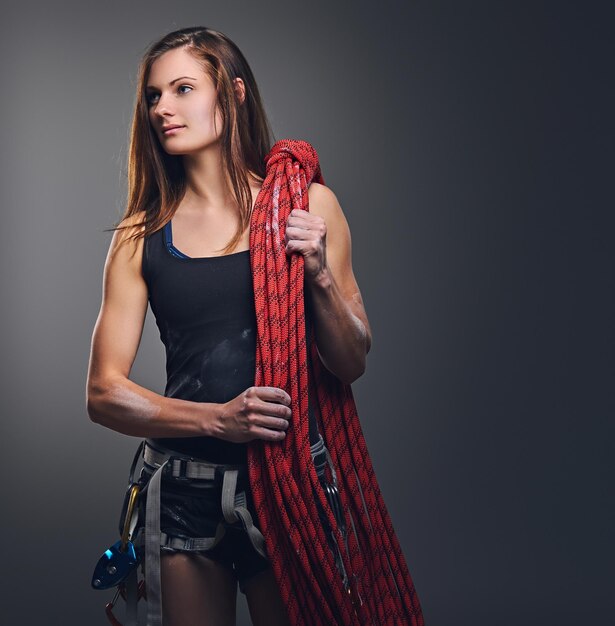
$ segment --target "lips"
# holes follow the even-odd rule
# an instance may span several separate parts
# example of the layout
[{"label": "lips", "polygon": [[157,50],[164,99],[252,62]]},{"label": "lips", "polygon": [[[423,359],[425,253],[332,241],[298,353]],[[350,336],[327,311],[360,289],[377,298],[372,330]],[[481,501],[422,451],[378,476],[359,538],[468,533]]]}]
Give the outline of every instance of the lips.
[{"label": "lips", "polygon": [[165,127],[162,128],[163,132],[163,134],[165,134],[169,131],[173,130],[174,129],[182,128],[185,126],[181,125],[173,125]]}]

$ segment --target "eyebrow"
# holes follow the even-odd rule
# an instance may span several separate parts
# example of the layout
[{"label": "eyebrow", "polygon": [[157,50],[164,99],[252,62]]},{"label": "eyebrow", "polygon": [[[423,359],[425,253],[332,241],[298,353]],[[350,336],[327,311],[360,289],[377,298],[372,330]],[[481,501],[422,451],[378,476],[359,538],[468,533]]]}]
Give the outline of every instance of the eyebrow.
[{"label": "eyebrow", "polygon": [[[191,77],[187,76],[183,76],[175,79],[169,82],[169,86],[171,86],[176,82],[182,79],[187,78],[192,80],[196,80],[198,79]],[[149,85],[145,87],[148,90],[155,89],[155,87],[151,85]]]}]

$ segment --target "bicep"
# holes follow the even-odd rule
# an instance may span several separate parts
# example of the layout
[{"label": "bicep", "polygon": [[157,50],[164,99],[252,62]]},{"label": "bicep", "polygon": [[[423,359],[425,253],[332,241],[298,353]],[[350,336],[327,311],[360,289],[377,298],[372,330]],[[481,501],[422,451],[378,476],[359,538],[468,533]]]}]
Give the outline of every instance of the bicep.
[{"label": "bicep", "polygon": [[[88,377],[88,384],[101,384],[117,376],[128,378],[140,343],[148,304],[147,286],[141,274],[140,263],[143,239],[138,242],[126,241],[122,231],[115,231],[108,252],[103,272],[103,284],[101,308],[93,331]],[[137,249],[133,255],[135,245]]]}]

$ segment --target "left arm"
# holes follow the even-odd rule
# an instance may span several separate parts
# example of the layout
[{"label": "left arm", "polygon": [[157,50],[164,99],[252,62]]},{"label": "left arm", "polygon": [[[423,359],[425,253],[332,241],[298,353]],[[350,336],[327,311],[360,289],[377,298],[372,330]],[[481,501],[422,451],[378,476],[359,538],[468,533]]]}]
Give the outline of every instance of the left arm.
[{"label": "left arm", "polygon": [[308,188],[309,212],[298,209],[291,211],[286,226],[286,254],[299,253],[304,254],[304,274],[305,290],[313,313],[315,338],[320,358],[325,367],[342,381],[348,384],[352,383],[364,373],[366,366],[366,356],[371,346],[371,330],[358,285],[353,274],[351,258],[351,238],[348,224],[338,200],[331,189],[313,181]]}]

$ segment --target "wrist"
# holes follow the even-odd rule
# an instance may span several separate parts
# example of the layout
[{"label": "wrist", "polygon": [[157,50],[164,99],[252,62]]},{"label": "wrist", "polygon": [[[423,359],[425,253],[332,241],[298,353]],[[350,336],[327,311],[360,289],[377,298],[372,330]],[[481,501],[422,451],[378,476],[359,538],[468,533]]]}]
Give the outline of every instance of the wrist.
[{"label": "wrist", "polygon": [[332,276],[330,271],[328,267],[325,267],[315,276],[310,280],[310,285],[315,289],[325,291],[331,289],[332,285]]},{"label": "wrist", "polygon": [[199,423],[202,436],[217,437],[220,430],[220,426],[225,403],[212,403],[206,402],[204,403],[199,403],[201,408],[199,415]]}]

